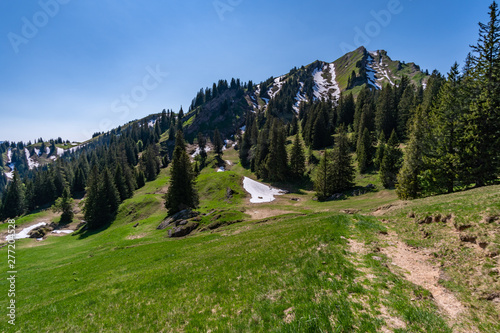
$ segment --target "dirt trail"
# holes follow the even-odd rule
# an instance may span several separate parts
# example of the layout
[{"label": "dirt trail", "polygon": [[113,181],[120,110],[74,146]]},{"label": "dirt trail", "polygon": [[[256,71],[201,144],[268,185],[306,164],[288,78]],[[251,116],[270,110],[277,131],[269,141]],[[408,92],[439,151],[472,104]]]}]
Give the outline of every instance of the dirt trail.
[{"label": "dirt trail", "polygon": [[412,249],[402,242],[397,239],[397,234],[390,232],[386,239],[394,245],[383,249],[382,252],[392,259],[393,264],[398,266],[405,270],[405,275],[407,280],[430,291],[436,303],[442,312],[446,314],[454,323],[458,316],[466,311],[465,307],[461,303],[454,295],[438,283],[440,273],[439,268],[435,267],[429,263],[428,256],[416,250]]}]

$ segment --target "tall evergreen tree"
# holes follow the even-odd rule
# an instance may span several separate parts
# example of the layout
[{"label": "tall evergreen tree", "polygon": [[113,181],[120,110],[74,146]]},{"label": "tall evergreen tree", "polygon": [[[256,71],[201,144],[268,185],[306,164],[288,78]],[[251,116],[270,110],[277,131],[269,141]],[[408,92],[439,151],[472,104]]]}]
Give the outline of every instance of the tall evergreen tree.
[{"label": "tall evergreen tree", "polygon": [[198,204],[198,194],[195,186],[195,177],[189,157],[186,151],[183,135],[181,131],[178,131],[176,137],[176,142],[173,155],[170,183],[168,190],[165,196],[166,201],[164,206],[167,208],[170,215],[174,214],[184,209],[191,208],[196,208]]},{"label": "tall evergreen tree", "polygon": [[271,133],[269,153],[266,159],[266,166],[268,178],[273,181],[284,181],[288,173],[288,158],[286,148],[286,137],[281,125],[276,118],[273,122]]},{"label": "tall evergreen tree", "polygon": [[402,153],[399,147],[399,142],[395,130],[393,130],[390,137],[385,149],[380,167],[379,175],[383,186],[386,188],[392,188],[396,183],[397,179],[397,175],[399,171],[401,164]]},{"label": "tall evergreen tree", "polygon": [[384,132],[382,130],[379,135],[377,147],[375,155],[374,160],[375,167],[379,170],[382,163],[383,158],[385,149],[386,147],[386,141]]},{"label": "tall evergreen tree", "polygon": [[52,207],[52,210],[56,212],[61,212],[60,223],[63,224],[71,223],[73,219],[74,215],[73,206],[73,200],[70,191],[69,186],[66,186],[63,191],[62,197],[58,198],[55,203]]},{"label": "tall evergreen tree", "polygon": [[424,154],[424,161],[428,169],[426,173],[426,184],[429,184],[427,190],[432,193],[445,191],[449,193],[453,192],[454,183],[462,172],[460,165],[464,158],[463,151],[460,147],[460,141],[463,136],[464,118],[467,114],[464,92],[462,88],[462,84],[458,65],[456,62],[450,70],[446,83],[442,87],[436,104],[431,110],[430,119],[432,130],[429,134],[433,143]]},{"label": "tall evergreen tree", "polygon": [[298,131],[295,136],[290,156],[290,167],[291,173],[294,178],[301,178],[304,174],[306,166],[305,163],[305,156],[303,148],[301,142],[300,137]]},{"label": "tall evergreen tree", "polygon": [[24,186],[16,169],[14,169],[14,174],[12,180],[7,187],[6,192],[2,199],[2,209],[4,217],[10,218],[14,218],[21,215],[25,212],[25,199]]},{"label": "tall evergreen tree", "polygon": [[346,190],[353,186],[355,177],[355,170],[350,152],[349,139],[342,125],[339,130],[339,134],[332,153],[332,166],[331,181],[334,192],[338,192]]},{"label": "tall evergreen tree", "polygon": [[214,131],[214,140],[213,138],[214,151],[219,157],[223,154],[223,150],[224,144],[218,128],[217,127]]},{"label": "tall evergreen tree", "polygon": [[328,150],[326,150],[321,158],[318,166],[316,170],[316,175],[314,183],[314,187],[318,200],[322,201],[326,199],[333,194],[332,177],[332,165]]},{"label": "tall evergreen tree", "polygon": [[466,117],[466,124],[464,134],[464,138],[466,150],[465,167],[470,175],[470,181],[479,186],[483,186],[493,180],[497,179],[500,168],[500,123],[500,33],[499,10],[495,0],[489,8],[489,20],[487,24],[480,23],[478,43],[474,46],[472,78],[473,98],[470,109]]},{"label": "tall evergreen tree", "polygon": [[405,150],[404,158],[402,166],[398,174],[397,179],[396,192],[399,198],[405,200],[418,198],[421,194],[421,186],[419,182],[419,176],[423,167],[422,157],[425,150],[425,130],[427,125],[425,120],[426,118],[426,114],[422,106],[418,106],[411,122],[412,124],[410,130],[409,141]]},{"label": "tall evergreen tree", "polygon": [[357,141],[356,151],[356,155],[358,164],[358,168],[361,173],[365,173],[371,163],[372,159],[371,153],[372,149],[372,141],[368,129],[365,127],[363,131],[361,132],[359,137]]}]

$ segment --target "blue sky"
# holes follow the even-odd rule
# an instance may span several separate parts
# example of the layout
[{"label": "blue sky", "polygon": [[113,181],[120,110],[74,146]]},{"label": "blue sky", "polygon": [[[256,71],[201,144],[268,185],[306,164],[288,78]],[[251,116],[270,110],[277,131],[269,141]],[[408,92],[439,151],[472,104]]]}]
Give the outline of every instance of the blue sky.
[{"label": "blue sky", "polygon": [[416,63],[425,69],[447,72],[455,60],[461,63],[477,38],[479,20],[486,23],[490,0],[461,1],[411,0],[358,1],[316,0],[307,1],[215,0],[196,1],[192,0],[43,0],[39,1],[0,1],[0,140],[21,141],[55,138],[83,141],[97,131],[105,131],[134,119],[169,108],[177,112],[182,104],[186,111],[199,88],[210,86],[219,79],[239,78],[243,81],[259,82],[317,60],[333,61],[343,55],[345,48],[355,47],[362,43],[370,50],[385,49],[392,58]]}]

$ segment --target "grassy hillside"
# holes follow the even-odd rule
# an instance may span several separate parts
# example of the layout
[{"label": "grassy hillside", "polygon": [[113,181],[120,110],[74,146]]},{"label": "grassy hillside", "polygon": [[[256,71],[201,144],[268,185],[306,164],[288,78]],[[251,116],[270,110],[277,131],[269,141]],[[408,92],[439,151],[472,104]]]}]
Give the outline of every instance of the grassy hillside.
[{"label": "grassy hillside", "polygon": [[[498,221],[482,223],[485,213],[495,216],[499,210],[499,186],[494,186],[450,195],[407,202],[398,201],[391,190],[376,191],[339,201],[321,203],[313,200],[313,193],[306,189],[296,189],[268,204],[251,204],[241,184],[242,175],[252,176],[237,163],[237,153],[232,148],[223,155],[228,172],[216,172],[213,162],[198,178],[202,230],[181,239],[168,238],[166,230],[155,229],[166,216],[163,199],[169,177],[167,168],[163,170],[157,180],[150,182],[121,205],[116,221],[107,228],[93,233],[77,233],[60,237],[51,236],[40,242],[31,239],[17,240],[17,331],[82,332],[260,332],[265,331],[288,332],[467,332],[471,330],[491,332],[500,330],[495,304],[485,293],[470,291],[483,286],[493,292],[498,284],[498,276],[492,273],[498,259],[489,257],[498,244]],[[421,251],[431,249],[436,253],[428,262],[442,265],[445,275],[440,283],[454,293],[468,310],[456,318],[450,318],[430,292],[408,278],[405,271],[392,264],[393,258],[390,252],[400,235],[405,246]],[[485,235],[489,244],[482,250],[457,245],[457,236],[447,231],[472,221],[467,233]],[[438,213],[454,213],[453,222],[420,225],[407,215],[414,213],[417,219]],[[46,210],[17,221],[25,226],[44,220],[58,220]],[[372,182],[379,186],[375,173],[357,178],[360,187]],[[6,291],[8,282],[0,280],[0,289]],[[11,331],[3,321],[0,331]],[[234,190],[231,198],[227,196],[227,188]],[[7,255],[5,246],[0,252]]]}]

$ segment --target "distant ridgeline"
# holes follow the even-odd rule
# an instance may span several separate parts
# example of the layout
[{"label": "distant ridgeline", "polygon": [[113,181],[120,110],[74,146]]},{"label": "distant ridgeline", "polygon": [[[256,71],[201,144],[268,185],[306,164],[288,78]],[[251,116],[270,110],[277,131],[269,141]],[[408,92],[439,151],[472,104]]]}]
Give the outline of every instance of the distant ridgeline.
[{"label": "distant ridgeline", "polygon": [[[178,113],[168,110],[134,121],[105,133],[97,133],[89,141],[77,146],[61,140],[23,144],[0,143],[0,189],[3,193],[0,218],[12,217],[51,203],[68,187],[72,194],[85,191],[88,185],[113,180],[121,200],[131,196],[134,190],[155,179],[161,168],[168,166],[175,144],[175,135],[180,129],[189,143],[227,139],[237,142],[241,163],[262,178],[275,181],[312,177],[320,200],[351,187],[354,172],[377,171],[385,187],[396,187],[398,195],[404,199],[452,191],[470,186],[481,186],[497,181],[500,161],[500,85],[498,19],[495,15],[490,25],[481,25],[479,41],[467,58],[463,70],[454,64],[446,78],[435,70],[431,75],[415,64],[392,60],[384,50],[369,52],[363,46],[331,62],[316,61],[260,83],[221,80],[197,93],[186,114],[181,107]],[[290,150],[290,136],[295,136],[293,146]],[[401,151],[400,142],[405,142],[405,152]],[[197,155],[197,167],[204,167]],[[357,162],[357,171],[352,160],[353,155]]]}]

